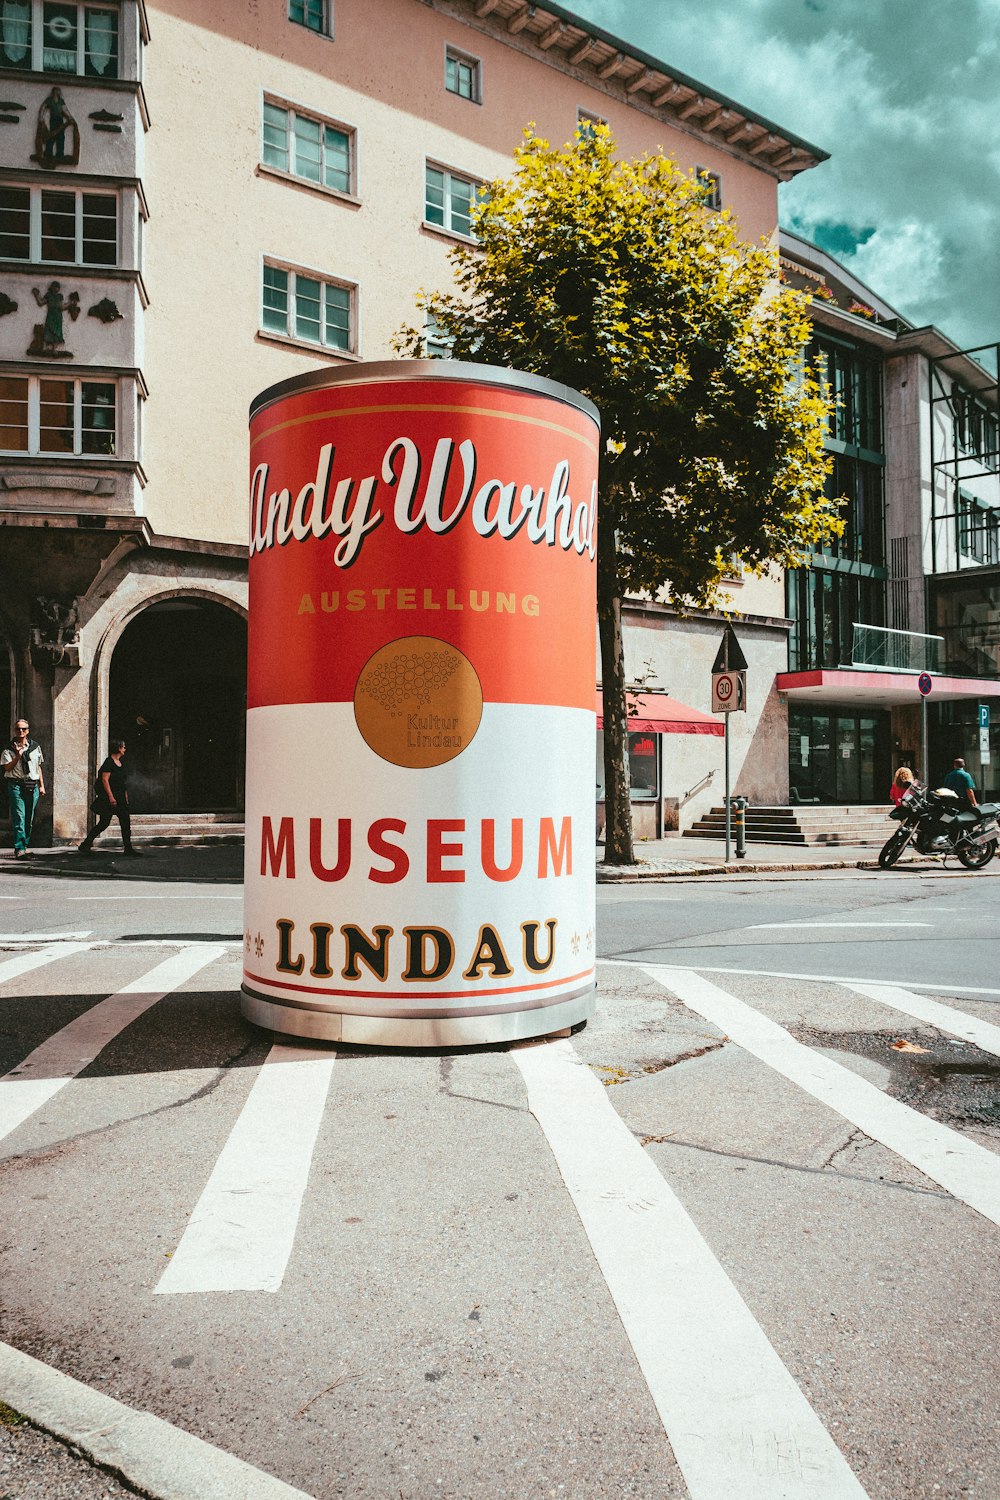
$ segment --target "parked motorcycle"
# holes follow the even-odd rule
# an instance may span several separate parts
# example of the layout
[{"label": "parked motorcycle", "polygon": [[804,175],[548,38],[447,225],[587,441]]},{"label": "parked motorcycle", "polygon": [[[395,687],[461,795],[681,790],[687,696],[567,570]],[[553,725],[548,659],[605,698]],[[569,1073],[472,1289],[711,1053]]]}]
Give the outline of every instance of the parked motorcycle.
[{"label": "parked motorcycle", "polygon": [[920,854],[955,855],[967,869],[978,870],[986,866],[996,853],[1000,836],[997,821],[1000,804],[984,803],[975,808],[960,800],[956,793],[946,788],[931,790],[914,784],[889,816],[902,825],[893,832],[878,856],[878,865],[885,870],[894,865],[910,842]]}]

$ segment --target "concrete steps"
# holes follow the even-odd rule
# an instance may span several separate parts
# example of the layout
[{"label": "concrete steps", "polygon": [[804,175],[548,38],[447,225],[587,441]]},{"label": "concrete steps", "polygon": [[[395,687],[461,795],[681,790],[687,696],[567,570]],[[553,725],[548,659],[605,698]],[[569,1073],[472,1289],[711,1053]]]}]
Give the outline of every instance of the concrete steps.
[{"label": "concrete steps", "polygon": [[[133,815],[131,820],[132,834],[136,843],[164,846],[212,843],[221,844],[242,844],[244,840],[244,825],[241,812],[233,811],[148,814]],[[113,834],[117,829],[116,822],[108,832],[109,848],[116,843]]]},{"label": "concrete steps", "polygon": [[[888,816],[889,806],[804,806],[749,807],[746,812],[746,842],[801,846],[882,846],[892,829]],[[725,838],[725,808],[717,805],[684,832],[684,837]],[[735,815],[731,825],[735,839]]]}]

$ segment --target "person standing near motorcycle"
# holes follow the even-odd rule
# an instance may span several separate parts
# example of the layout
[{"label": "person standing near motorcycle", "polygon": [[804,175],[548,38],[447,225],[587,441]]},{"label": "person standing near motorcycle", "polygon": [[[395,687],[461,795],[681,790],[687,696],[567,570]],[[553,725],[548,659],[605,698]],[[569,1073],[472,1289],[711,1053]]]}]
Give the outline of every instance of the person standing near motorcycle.
[{"label": "person standing near motorcycle", "polygon": [[973,779],[965,769],[964,759],[956,758],[953,762],[953,768],[946,776],[944,780],[944,786],[955,793],[961,801],[966,801],[974,808],[978,808],[978,804]]},{"label": "person standing near motorcycle", "polygon": [[890,800],[898,807],[903,798],[916,781],[913,771],[908,766],[900,766],[895,773],[890,789]]},{"label": "person standing near motorcycle", "polygon": [[982,870],[996,855],[1000,838],[997,821],[1000,816],[1000,803],[978,803],[969,778],[960,762],[953,768],[953,785],[933,790],[912,785],[909,793],[889,814],[890,819],[899,825],[886,842],[878,856],[879,868],[888,869],[895,865],[909,845],[921,856],[940,855],[947,859],[952,853],[967,870]]}]

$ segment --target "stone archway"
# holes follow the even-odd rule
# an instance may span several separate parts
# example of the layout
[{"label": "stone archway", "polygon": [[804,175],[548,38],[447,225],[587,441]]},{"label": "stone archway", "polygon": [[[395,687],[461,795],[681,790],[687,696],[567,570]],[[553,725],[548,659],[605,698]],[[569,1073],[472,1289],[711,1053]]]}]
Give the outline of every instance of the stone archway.
[{"label": "stone archway", "polygon": [[130,777],[130,800],[136,813],[193,811],[242,813],[244,802],[246,685],[246,621],[231,608],[200,597],[176,597],[150,604],[129,622],[114,648],[110,666],[108,729],[126,740]]}]

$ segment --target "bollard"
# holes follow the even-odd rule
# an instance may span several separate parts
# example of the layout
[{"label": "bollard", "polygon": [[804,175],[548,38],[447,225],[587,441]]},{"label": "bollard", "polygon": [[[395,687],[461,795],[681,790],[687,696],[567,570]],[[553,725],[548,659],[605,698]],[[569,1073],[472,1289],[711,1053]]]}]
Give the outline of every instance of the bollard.
[{"label": "bollard", "polygon": [[595,981],[594,747],[596,723],[593,678],[598,414],[585,397],[547,380],[503,369],[446,361],[396,361],[294,377],[257,397],[251,415],[250,617],[243,1015],[264,1028],[317,1040],[392,1047],[435,1047],[500,1043],[573,1026],[593,1013]]},{"label": "bollard", "polygon": [[746,824],[745,815],[749,799],[744,796],[734,796],[731,801],[735,816],[736,847],[735,852],[738,859],[746,858]]}]

